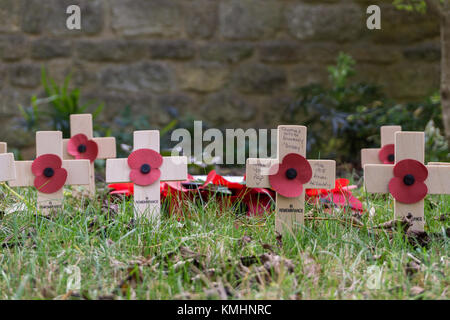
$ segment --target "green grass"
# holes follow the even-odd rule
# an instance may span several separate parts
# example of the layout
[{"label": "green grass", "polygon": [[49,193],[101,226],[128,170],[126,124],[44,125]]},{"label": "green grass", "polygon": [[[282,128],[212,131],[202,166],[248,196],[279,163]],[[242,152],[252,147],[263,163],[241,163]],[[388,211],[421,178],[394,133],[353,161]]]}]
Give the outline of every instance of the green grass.
[{"label": "green grass", "polygon": [[[230,209],[220,212],[217,202],[190,203],[190,218],[182,220],[164,214],[159,230],[141,221],[133,221],[132,204],[127,200],[117,202],[117,208],[108,204],[102,208],[102,200],[90,201],[78,195],[66,197],[65,211],[51,218],[40,217],[5,187],[0,187],[0,207],[4,212],[0,217],[0,299],[175,299],[449,299],[450,277],[449,238],[445,235],[450,221],[440,221],[435,218],[450,212],[449,196],[430,196],[426,202],[426,232],[433,234],[427,246],[414,245],[408,241],[403,230],[375,230],[371,227],[393,219],[393,202],[386,197],[367,196],[356,191],[366,208],[374,208],[377,213],[372,217],[367,213],[362,216],[363,227],[352,226],[349,215],[342,212],[326,213],[322,208],[307,206],[307,212],[310,216],[300,234],[283,236],[280,242],[274,229],[274,218],[272,214],[265,219],[247,218]],[[71,276],[67,269],[75,266],[81,271],[81,290],[68,290],[67,284]],[[20,189],[19,193],[28,203],[34,203],[35,193],[29,189]],[[381,272],[381,281],[376,283],[377,271]],[[106,199],[100,192],[99,198]]]}]

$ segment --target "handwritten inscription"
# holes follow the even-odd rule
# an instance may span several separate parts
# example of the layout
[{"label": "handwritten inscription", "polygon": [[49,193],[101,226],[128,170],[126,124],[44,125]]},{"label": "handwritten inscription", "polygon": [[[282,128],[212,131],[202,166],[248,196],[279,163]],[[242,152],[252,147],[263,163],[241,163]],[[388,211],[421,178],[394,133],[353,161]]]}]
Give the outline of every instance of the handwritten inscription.
[{"label": "handwritten inscription", "polygon": [[279,131],[279,140],[281,144],[281,148],[280,151],[284,149],[285,153],[295,153],[304,154],[306,149],[305,148],[305,136],[300,128],[281,127]]},{"label": "handwritten inscription", "polygon": [[253,175],[254,183],[258,186],[260,186],[267,173],[267,172],[270,167],[270,163],[262,163],[258,162],[252,166]]},{"label": "handwritten inscription", "polygon": [[314,161],[311,165],[313,173],[313,177],[312,178],[308,184],[308,187],[315,188],[329,188],[334,186],[330,186],[330,179],[329,166],[322,162]]}]

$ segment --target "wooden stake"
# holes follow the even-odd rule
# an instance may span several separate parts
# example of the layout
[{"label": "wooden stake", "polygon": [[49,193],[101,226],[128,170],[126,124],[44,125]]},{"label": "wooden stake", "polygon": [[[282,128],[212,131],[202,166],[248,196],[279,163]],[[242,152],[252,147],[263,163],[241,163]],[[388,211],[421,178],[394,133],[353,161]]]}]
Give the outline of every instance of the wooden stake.
[{"label": "wooden stake", "polygon": [[[293,198],[288,198],[276,193],[276,230],[280,233],[284,234],[287,232],[295,231],[298,225],[304,225],[304,213],[305,189],[310,188],[319,188],[330,189],[335,187],[335,161],[331,160],[308,160],[313,170],[313,176],[309,183],[305,184],[303,192],[299,197]],[[274,165],[280,163],[285,156],[290,153],[295,153],[306,157],[306,148],[307,128],[304,126],[283,125],[278,127],[278,146],[277,151],[278,159],[257,159],[251,158],[247,159],[246,172],[246,182],[248,187],[257,188],[270,188],[269,177],[269,169]]]},{"label": "wooden stake", "polygon": [[[97,159],[105,159],[116,158],[116,141],[114,137],[106,137],[94,138],[93,133],[93,120],[91,114],[74,114],[70,116],[70,123],[71,137],[72,137],[78,134],[84,134],[88,139],[96,142],[98,146],[98,154]],[[90,179],[89,183],[87,187],[91,196],[95,196],[96,191],[95,182],[95,166],[93,161],[90,165]],[[63,139],[64,148],[63,159],[74,159],[67,151],[67,146],[69,139]]]},{"label": "wooden stake", "polygon": [[383,126],[380,128],[381,142],[381,148],[366,148],[361,150],[361,165],[363,169],[366,164],[382,164],[379,159],[378,154],[382,147],[386,145],[393,144],[395,143],[395,133],[402,130],[401,126]]},{"label": "wooden stake", "polygon": [[[59,156],[62,160],[63,150],[63,145],[62,132],[56,131],[41,131],[36,133],[36,153],[37,157],[46,154],[53,154]],[[89,183],[89,160],[63,160],[62,167],[67,170],[68,176],[65,185],[85,185]],[[58,210],[63,208],[63,188],[52,194],[45,194],[38,191],[37,204],[43,215],[48,215],[53,211]],[[35,177],[32,172],[31,168],[33,161],[15,161],[16,171],[16,179],[10,182],[10,186],[15,187],[27,187],[34,186],[34,181]]]},{"label": "wooden stake", "polygon": [[14,155],[11,153],[4,153],[0,154],[0,182],[10,181],[15,179],[16,177],[16,173],[14,159]]},{"label": "wooden stake", "polygon": [[[400,160],[411,159],[424,163],[425,143],[424,132],[397,132],[395,135],[396,139],[395,144],[395,151],[396,165]],[[371,164],[365,166],[364,175],[364,181],[367,192],[384,194],[389,192],[388,186],[389,182],[393,177],[393,169],[395,165],[375,165]],[[428,177],[425,183],[428,188],[428,194],[450,194],[450,166],[440,165],[427,165],[428,173]],[[396,218],[405,216],[411,213],[413,217],[413,224],[410,230],[420,231],[424,231],[425,220],[424,215],[424,199],[414,204],[406,204],[394,200],[394,214]]]},{"label": "wooden stake", "polygon": [[[134,185],[134,192],[135,214],[138,218],[144,216],[154,222],[159,223],[160,215],[160,181],[183,181],[187,179],[187,157],[163,157],[163,163],[160,168],[161,176],[159,180],[149,186],[142,186]],[[106,181],[109,183],[117,183],[130,182],[130,169],[128,165],[127,159],[108,159],[106,166]],[[160,142],[159,131],[155,130],[150,130],[146,131],[138,131],[134,132],[134,151],[140,149],[150,149],[160,153]]]},{"label": "wooden stake", "polygon": [[7,152],[7,143],[1,142],[0,143],[0,154],[8,153]]}]

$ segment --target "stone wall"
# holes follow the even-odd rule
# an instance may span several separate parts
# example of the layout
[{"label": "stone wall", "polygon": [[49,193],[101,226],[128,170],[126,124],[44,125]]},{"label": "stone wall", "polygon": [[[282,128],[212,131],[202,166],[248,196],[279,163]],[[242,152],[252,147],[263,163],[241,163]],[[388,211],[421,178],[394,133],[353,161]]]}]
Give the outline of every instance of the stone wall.
[{"label": "stone wall", "polygon": [[[283,107],[293,99],[293,89],[310,83],[327,81],[326,66],[333,63],[339,51],[349,52],[358,62],[359,78],[384,85],[391,96],[401,100],[420,99],[439,87],[439,23],[431,16],[396,11],[390,4],[391,1],[343,0],[82,0],[0,0],[0,140],[6,140],[17,146],[23,143],[23,137],[11,128],[18,113],[17,104],[28,105],[32,94],[41,94],[40,77],[41,66],[48,68],[50,75],[59,80],[72,71],[74,85],[81,87],[84,101],[94,99],[105,102],[104,120],[112,120],[125,105],[130,105],[136,113],[148,117],[155,127],[161,127],[173,118],[186,116],[205,121],[212,126],[233,128],[254,126],[272,128],[276,126]],[[382,6],[382,31],[369,31],[366,27],[366,7],[374,3]],[[66,27],[66,7],[78,3],[82,9],[82,31],[69,31]]]}]

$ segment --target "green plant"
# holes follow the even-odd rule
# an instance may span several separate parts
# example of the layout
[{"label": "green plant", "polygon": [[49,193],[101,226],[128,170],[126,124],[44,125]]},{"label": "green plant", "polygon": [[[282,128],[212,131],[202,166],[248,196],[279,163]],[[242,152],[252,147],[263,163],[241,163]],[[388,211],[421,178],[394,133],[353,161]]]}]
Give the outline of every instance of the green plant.
[{"label": "green plant", "polygon": [[297,99],[288,106],[283,120],[288,123],[300,123],[308,126],[308,150],[315,156],[333,157],[340,162],[355,162],[360,149],[366,144],[367,128],[359,121],[350,121],[350,118],[360,105],[381,105],[385,99],[379,87],[374,85],[362,83],[349,83],[349,78],[355,74],[355,62],[350,56],[340,53],[337,59],[337,64],[328,68],[331,87],[326,87],[320,84],[313,84],[297,89]]},{"label": "green plant", "polygon": [[55,80],[47,76],[45,69],[42,67],[41,80],[46,96],[47,97],[39,99],[35,94],[31,99],[31,106],[27,107],[19,106],[19,108],[23,118],[21,122],[23,128],[29,132],[33,132],[46,126],[52,130],[62,131],[64,137],[70,137],[70,115],[84,113],[93,110],[92,113],[94,119],[100,114],[103,108],[103,103],[93,108],[90,103],[81,104],[80,99],[81,92],[79,88],[69,89],[71,74],[66,77],[62,85],[58,85]]},{"label": "green plant", "polygon": [[[337,59],[337,64],[328,68],[330,75],[330,87],[315,84],[300,88],[297,93],[297,98],[287,109],[285,121],[293,123],[301,123],[309,127],[308,150],[315,157],[332,157],[339,163],[352,163],[355,167],[359,165],[360,148],[379,146],[379,128],[383,125],[396,124],[402,126],[404,130],[416,131],[424,131],[431,120],[436,129],[442,130],[442,110],[439,95],[435,94],[421,102],[407,103],[397,103],[387,98],[383,93],[381,87],[361,82],[351,83],[351,77],[355,75],[355,62],[350,56],[340,53]],[[434,143],[431,147],[432,157],[447,160],[442,151],[442,143],[438,146]],[[440,133],[435,130],[434,134]]]}]

